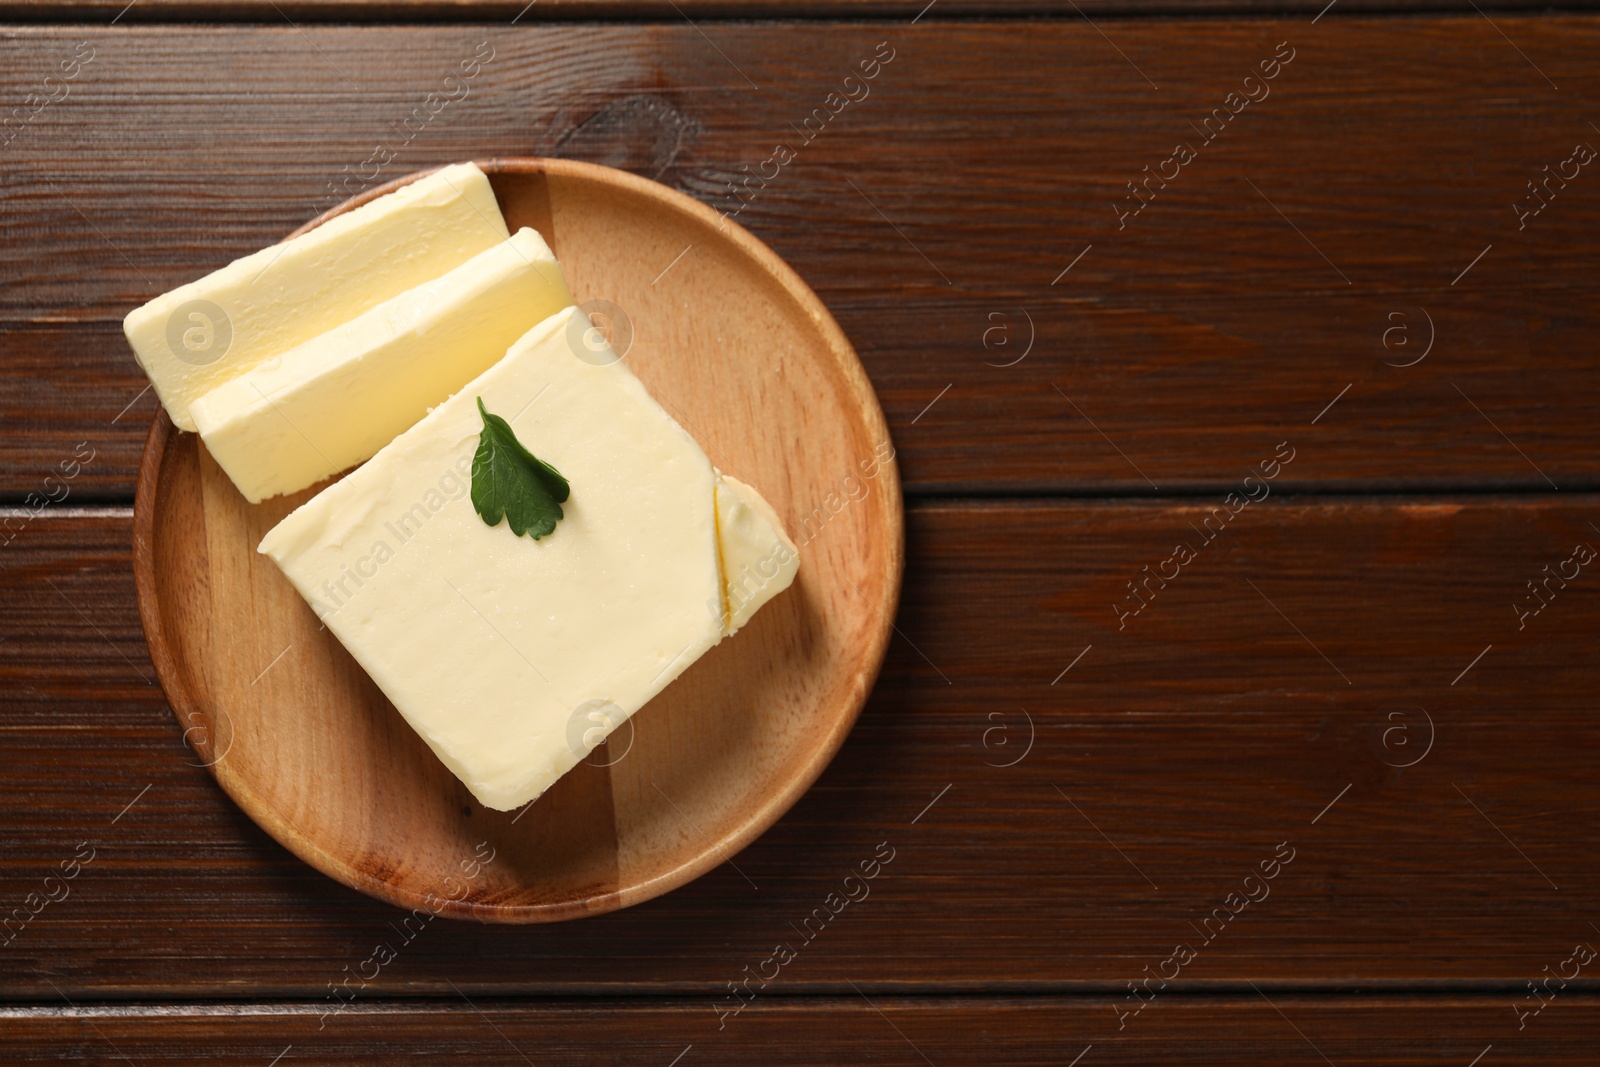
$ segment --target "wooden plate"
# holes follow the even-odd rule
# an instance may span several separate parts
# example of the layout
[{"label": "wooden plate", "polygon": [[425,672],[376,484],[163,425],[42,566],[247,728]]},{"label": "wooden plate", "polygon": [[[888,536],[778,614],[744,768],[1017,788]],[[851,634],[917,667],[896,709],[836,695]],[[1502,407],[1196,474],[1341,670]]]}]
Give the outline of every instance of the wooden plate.
[{"label": "wooden plate", "polygon": [[[738,634],[711,651],[538,801],[517,814],[483,809],[436,758],[256,546],[267,529],[323,486],[254,506],[245,502],[193,434],[179,432],[158,412],[143,454],[136,501],[134,559],[141,617],[156,671],[195,755],[243,810],[289,850],[340,882],[402,907],[495,922],[555,921],[614,910],[663,894],[725,861],[773,823],[816,779],[852,726],[881,665],[898,597],[903,559],[903,519],[899,480],[883,415],[855,352],[816,295],[765,245],[709,208],[659,184],[608,168],[556,159],[483,161],[510,227],[533,225],[551,242],[579,302],[608,301],[632,321],[628,364],[721,469],[759,488],[801,545],[800,577]],[[415,179],[415,174],[361,194],[298,232]]]}]

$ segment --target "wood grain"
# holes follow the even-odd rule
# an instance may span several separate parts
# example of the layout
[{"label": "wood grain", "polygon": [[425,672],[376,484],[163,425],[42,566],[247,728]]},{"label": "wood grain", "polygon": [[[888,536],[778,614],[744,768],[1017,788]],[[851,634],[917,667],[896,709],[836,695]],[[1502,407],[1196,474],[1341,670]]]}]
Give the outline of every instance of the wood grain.
[{"label": "wood grain", "polygon": [[[843,501],[841,482],[863,487],[848,509],[828,506],[828,539],[806,554],[794,585],[728,644],[709,653],[534,805],[511,813],[484,808],[442,764],[257,545],[272,528],[323,487],[249,505],[198,440],[157,416],[141,473],[133,539],[140,611],[157,675],[180,723],[205,738],[196,748],[228,794],[278,841],[330,877],[401,907],[501,923],[550,922],[603,913],[658,896],[709,870],[767,829],[815,781],[854,723],[884,657],[902,571],[903,519],[898,479],[881,410],[854,353],[816,296],[762,244],[692,200],[619,171],[566,160],[483,160],[508,229],[536,224],[559,256],[578,305],[605,308],[617,353],[721,469],[756,486],[797,537],[813,500]],[[649,265],[679,249],[696,256],[669,279]],[[382,185],[332,211],[321,222],[393,189]]]},{"label": "wood grain", "polygon": [[[85,40],[98,59],[9,144],[0,197],[0,504],[0,643],[0,920],[88,847],[95,858],[0,950],[6,1062],[242,1062],[422,1059],[557,1063],[1074,1063],[1553,1063],[1592,1059],[1598,1002],[1583,978],[1518,1031],[1529,983],[1597,937],[1593,681],[1600,623],[1587,569],[1519,629],[1514,605],[1600,523],[1594,407],[1597,192],[1587,169],[1521,230],[1512,203],[1592,131],[1600,24],[1590,17],[1399,0],[1294,0],[942,0],[912,27],[922,0],[540,0],[232,0],[9,0],[0,19],[118,25],[11,28],[0,36],[0,110],[18,105]],[[728,184],[759,168],[782,140],[800,152],[737,216],[813,285],[857,348],[885,406],[912,506],[907,590],[883,677],[837,760],[793,810],[723,868],[643,906],[575,924],[509,930],[439,919],[412,937],[401,913],[339,886],[276,845],[218,790],[155,686],[134,607],[128,509],[132,488],[153,403],[120,335],[119,317],[143,299],[275,240],[345,195],[330,186],[385,144],[398,158],[374,178],[481,155],[551,155],[621,166],[733,211]],[[1273,86],[1122,230],[1111,205],[1285,39],[1298,53]],[[1297,450],[1265,502],[1248,506],[1120,631],[1113,605],[1284,440]],[[808,142],[794,130],[882,40],[898,50],[871,88]],[[497,51],[461,99],[408,139],[395,130],[483,40]],[[1270,888],[1209,941],[1201,925],[1283,841],[1297,850]],[[883,842],[895,858],[813,941],[798,929]],[[782,939],[804,944],[776,981],[720,1031],[718,1011]],[[1199,956],[1122,1030],[1130,990],[1189,937]],[[338,1016],[322,1019],[381,944],[399,952]],[[315,25],[390,19],[443,25]],[[136,25],[186,19],[257,25]],[[1117,17],[1235,13],[1232,19]]]},{"label": "wood grain", "polygon": [[[1206,512],[1173,502],[919,505],[909,510],[908,582],[885,671],[855,730],[818,784],[780,822],[726,865],[655,902],[578,923],[510,930],[437,919],[362,996],[541,993],[693,992],[713,999],[756,968],[885,843],[894,855],[869,890],[811,938],[772,992],[1039,991],[1092,991],[1104,1016],[1184,941],[1200,953],[1170,990],[1175,996],[1255,982],[1275,989],[1521,988],[1594,934],[1598,809],[1590,755],[1600,741],[1590,678],[1600,636],[1599,587],[1586,569],[1519,632],[1512,604],[1593,531],[1600,500],[1267,501],[1249,506],[1120,632],[1111,605],[1146,563],[1156,568]],[[127,515],[43,515],[4,550],[0,717],[0,899],[16,907],[84,840],[99,850],[64,901],[50,904],[7,945],[0,996],[89,998],[253,995],[316,998],[396,937],[401,913],[341,887],[277,847],[214,786],[152,685],[133,608]],[[1296,853],[1263,900],[1218,930],[1201,924],[1285,841]]]},{"label": "wood grain", "polygon": [[516,1004],[455,1001],[351,1010],[321,1026],[314,1006],[273,1004],[209,1007],[114,1008],[76,1014],[55,1007],[8,1014],[0,1045],[10,1063],[95,1062],[148,1062],[213,1065],[228,1058],[261,1065],[284,1053],[284,1063],[365,1064],[403,1057],[525,1067],[527,1063],[665,1065],[681,1054],[680,1063],[807,1065],[826,1063],[955,1067],[1063,1067],[1081,1053],[1080,1067],[1173,1064],[1227,1065],[1251,1062],[1316,1065],[1377,1062],[1399,1065],[1467,1064],[1492,1045],[1493,1064],[1573,1063],[1592,1052],[1600,1005],[1592,995],[1566,993],[1520,1034],[1504,997],[1316,998],[1248,995],[1162,1005],[1162,1014],[1117,1034],[1111,1014],[1098,1004],[1067,998],[869,998],[759,1001],[719,1031],[706,1001],[564,1001]]},{"label": "wood grain", "polygon": [[[73,489],[80,500],[127,500],[150,401],[114,322],[136,303],[278,238],[343,195],[332,189],[384,143],[400,154],[377,178],[436,163],[490,155],[552,155],[610,163],[658,178],[724,211],[739,208],[727,184],[759,170],[781,140],[798,153],[737,215],[818,290],[860,352],[886,409],[911,493],[1211,493],[1291,432],[1309,440],[1287,483],[1303,489],[1591,489],[1600,484],[1600,447],[1587,414],[1600,400],[1588,357],[1595,321],[1600,186],[1582,173],[1521,231],[1512,206],[1532,180],[1594,134],[1579,102],[1600,92],[1600,25],[1587,16],[1407,19],[1347,17],[1342,5],[1322,20],[1120,21],[1110,35],[1136,68],[1082,21],[760,25],[518,26],[17,29],[6,36],[0,96],[21,100],[82,40],[99,50],[65,97],[17,134],[0,209],[14,238],[0,250],[0,414],[14,430],[0,444],[0,489],[16,502],[83,439],[98,452]],[[1147,165],[1155,167],[1285,39],[1297,52],[1270,89],[1122,230],[1112,205]],[[863,100],[843,108],[809,144],[794,129],[884,40],[896,51]],[[481,41],[495,50],[469,91],[402,144],[394,130]],[[1428,319],[1437,340],[1425,361],[1399,368],[1421,352]]]},{"label": "wood grain", "polygon": [[[1327,4],[1316,0],[1083,0],[1075,5],[1059,0],[942,0],[930,10],[927,0],[679,0],[543,0],[535,6],[503,0],[241,0],[143,0],[131,9],[115,0],[8,0],[0,5],[0,20],[11,22],[109,23],[144,24],[177,22],[224,23],[411,22],[433,21],[532,24],[546,21],[679,19],[913,19],[931,23],[953,16],[1006,16],[1080,18],[1083,13],[1113,17],[1135,15],[1317,15]],[[1340,13],[1461,12],[1450,0],[1342,0]],[[1497,0],[1491,11],[1550,10],[1549,5],[1533,0]],[[1592,10],[1595,0],[1566,0],[1562,10]]]}]

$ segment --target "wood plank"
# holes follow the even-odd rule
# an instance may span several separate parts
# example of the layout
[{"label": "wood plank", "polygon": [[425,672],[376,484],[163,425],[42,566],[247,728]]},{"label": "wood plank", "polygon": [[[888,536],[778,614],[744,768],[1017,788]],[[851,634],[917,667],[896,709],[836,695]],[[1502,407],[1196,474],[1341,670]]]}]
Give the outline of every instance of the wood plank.
[{"label": "wood plank", "polygon": [[[1202,544],[1205,508],[1173,502],[921,505],[909,509],[908,580],[895,643],[874,696],[840,755],[805,799],[730,865],[636,909],[551,927],[509,929],[438,920],[405,938],[401,913],[341,887],[290,857],[236,811],[197,763],[148,676],[128,574],[127,514],[43,514],[5,548],[0,653],[0,900],[8,913],[88,844],[94,859],[6,945],[0,997],[34,999],[163,996],[327,997],[383,945],[400,948],[360,996],[540,993],[695,993],[709,1006],[786,942],[799,947],[770,992],[1063,991],[1092,992],[1105,1019],[1135,1006],[1125,984],[1157,971],[1182,943],[1195,953],[1169,992],[1238,989],[1246,979],[1286,988],[1522,988],[1595,932],[1600,796],[1594,784],[1592,667],[1600,640],[1600,585],[1585,568],[1520,630],[1512,605],[1579,543],[1600,544],[1595,496],[1550,500],[1268,501],[1247,507]],[[1156,571],[1181,539],[1198,554],[1119,631],[1114,605],[1147,564]],[[806,921],[880,847],[893,852],[868,894],[817,929]]]},{"label": "wood plank", "polygon": [[[291,18],[295,23],[439,21],[530,24],[544,21],[646,19],[883,18],[938,20],[958,15],[1079,17],[1080,13],[1114,17],[1133,15],[1316,15],[1328,6],[1325,0],[1084,0],[1076,6],[1057,0],[943,0],[932,10],[926,0],[683,0],[675,5],[657,0],[543,0],[535,7],[513,0],[291,0],[140,0],[136,7],[113,0],[8,0],[0,5],[0,21],[141,24],[176,22],[256,22],[280,25]],[[1449,0],[1346,0],[1338,6],[1341,13],[1460,12]],[[1497,0],[1494,11],[1549,10],[1540,0]],[[1567,0],[1564,10],[1587,10],[1596,6],[1595,0]]]},{"label": "wood plank", "polygon": [[315,1005],[167,1006],[83,1009],[7,1010],[0,1045],[12,1064],[146,1062],[213,1066],[221,1062],[367,1064],[405,1057],[427,1062],[570,1065],[605,1063],[650,1065],[867,1063],[910,1067],[1107,1065],[1380,1062],[1398,1065],[1468,1064],[1492,1047],[1484,1062],[1506,1065],[1576,1062],[1592,1052],[1600,1000],[1569,991],[1519,1033],[1504,996],[1362,999],[1250,994],[1217,1000],[1173,999],[1157,1015],[1117,1033],[1101,1005],[1070,998],[777,998],[758,1000],[719,1031],[705,1000],[626,1002],[598,1000],[511,1004],[455,1001],[377,1008],[353,1007],[322,1025]]},{"label": "wood plank", "polygon": [[[1600,144],[1577,102],[1600,92],[1600,23],[1591,17],[1430,17],[1397,23],[1336,12],[1321,20],[1121,21],[1108,41],[1081,21],[759,25],[517,26],[16,29],[5,33],[0,98],[21,100],[84,41],[97,57],[9,145],[13,176],[0,193],[10,240],[0,252],[0,413],[19,429],[0,444],[0,492],[19,500],[81,439],[98,453],[76,486],[82,500],[127,500],[149,406],[136,370],[115,323],[134,304],[274,240],[334,200],[380,141],[398,154],[378,177],[476,155],[554,154],[624,165],[730,211],[789,260],[825,299],[859,349],[888,412],[910,492],[1211,492],[1291,432],[1307,444],[1284,484],[1304,489],[1593,488],[1600,484],[1600,442],[1589,423],[1600,385],[1586,358],[1595,329],[1600,186],[1583,170],[1521,231],[1512,204],[1579,141]],[[1114,204],[1145,166],[1156,167],[1285,40],[1296,58],[1136,216],[1119,220]],[[796,130],[884,40],[895,58],[809,142]],[[460,96],[412,136],[394,130],[481,43],[494,52]],[[741,210],[728,184],[758,170],[781,141],[797,153]]]}]

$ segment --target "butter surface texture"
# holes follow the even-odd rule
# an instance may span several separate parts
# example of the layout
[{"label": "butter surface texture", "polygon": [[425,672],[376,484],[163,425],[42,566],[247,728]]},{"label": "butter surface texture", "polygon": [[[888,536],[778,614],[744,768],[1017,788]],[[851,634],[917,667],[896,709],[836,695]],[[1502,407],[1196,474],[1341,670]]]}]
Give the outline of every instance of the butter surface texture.
[{"label": "butter surface texture", "polygon": [[798,549],[784,531],[780,520],[768,502],[752,487],[728,475],[719,473],[715,491],[717,507],[718,537],[724,574],[725,604],[724,633],[732,634],[742,627],[756,611],[792,584],[799,567]]},{"label": "butter surface texture", "polygon": [[[259,550],[271,556],[411,725],[485,806],[507,811],[535,798],[721,638],[723,631],[714,472],[704,452],[650,396],[628,368],[580,340],[588,325],[569,307],[527,332],[501,360],[351,473],[284,519],[264,537]],[[573,488],[555,532],[539,541],[514,536],[504,522],[491,528],[475,513],[469,497],[470,467],[483,424],[475,403],[480,396],[489,412],[506,418],[523,446],[566,476]]]},{"label": "butter surface texture", "polygon": [[525,228],[440,277],[406,291],[211,390],[191,403],[191,414],[208,449],[249,502],[296,491],[365,460],[504,355],[511,343],[572,300],[555,258],[538,232]]},{"label": "butter surface texture", "polygon": [[154,299],[129,313],[123,324],[126,336],[174,424],[183,431],[197,429],[189,405],[211,389],[405,291],[441,275],[507,238],[508,232],[486,177],[474,164],[450,166],[329,221],[296,239],[262,250]]}]

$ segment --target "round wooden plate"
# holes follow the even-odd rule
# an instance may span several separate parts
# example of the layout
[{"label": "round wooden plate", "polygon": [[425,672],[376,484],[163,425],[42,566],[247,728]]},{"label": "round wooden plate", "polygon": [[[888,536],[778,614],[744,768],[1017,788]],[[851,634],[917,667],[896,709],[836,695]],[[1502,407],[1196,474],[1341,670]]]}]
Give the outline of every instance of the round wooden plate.
[{"label": "round wooden plate", "polygon": [[[340,882],[402,907],[499,923],[556,921],[615,910],[665,893],[723,862],[769,827],[816,779],[852,727],[883,660],[904,561],[900,484],[883,414],[856,354],[816,294],[765,245],[717,212],[664,186],[610,168],[546,158],[482,161],[510,227],[534,226],[551,242],[579,303],[598,302],[633,335],[625,358],[659,401],[700,443],[716,466],[761,490],[802,548],[798,580],[739,632],[706,655],[539,800],[516,814],[483,809],[440,763],[256,546],[265,531],[323,486],[253,506],[245,502],[193,434],[179,432],[158,412],[143,455],[137,493],[133,552],[141,617],[160,682],[195,754],[245,812],[293,853]],[[368,191],[310,223],[304,230],[419,177],[414,175]]]}]

